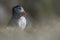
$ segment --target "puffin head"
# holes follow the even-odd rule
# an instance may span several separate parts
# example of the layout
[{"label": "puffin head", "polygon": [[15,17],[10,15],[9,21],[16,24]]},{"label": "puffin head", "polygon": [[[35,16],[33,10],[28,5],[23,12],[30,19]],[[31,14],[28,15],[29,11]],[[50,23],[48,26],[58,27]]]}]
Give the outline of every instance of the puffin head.
[{"label": "puffin head", "polygon": [[25,16],[26,14],[22,6],[18,5],[17,4],[14,8],[13,6],[13,16],[15,14],[19,14],[21,16]]},{"label": "puffin head", "polygon": [[17,5],[13,7],[13,12],[14,18],[18,19],[18,21],[17,21],[19,28],[20,26],[22,30],[24,30],[26,26],[26,17],[25,19],[26,14],[22,6],[18,5]]}]

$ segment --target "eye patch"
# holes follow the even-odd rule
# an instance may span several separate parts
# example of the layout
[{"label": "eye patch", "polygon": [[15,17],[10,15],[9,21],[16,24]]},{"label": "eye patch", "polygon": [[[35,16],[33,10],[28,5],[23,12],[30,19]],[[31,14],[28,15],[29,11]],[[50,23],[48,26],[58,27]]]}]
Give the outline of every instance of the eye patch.
[{"label": "eye patch", "polygon": [[14,9],[16,10],[15,11],[16,13],[20,13],[21,9],[22,8],[18,7]]}]

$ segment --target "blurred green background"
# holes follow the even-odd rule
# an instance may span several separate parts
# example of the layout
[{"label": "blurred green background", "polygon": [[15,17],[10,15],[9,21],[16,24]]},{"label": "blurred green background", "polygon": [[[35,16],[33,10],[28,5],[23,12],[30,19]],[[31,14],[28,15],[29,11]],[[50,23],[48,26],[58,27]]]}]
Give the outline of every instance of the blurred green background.
[{"label": "blurred green background", "polygon": [[[12,16],[12,10],[11,12],[12,7],[18,4],[23,6],[28,15],[34,20],[38,22],[45,19],[47,20],[51,18],[55,18],[53,17],[57,18],[55,17],[60,17],[60,0],[0,0],[0,7],[1,5],[4,10],[4,14],[3,11],[3,9],[0,13],[0,15],[1,15],[3,16],[0,16],[0,22],[1,26],[2,24],[6,25],[8,23]],[[2,13],[3,13],[3,14],[2,14]]]}]

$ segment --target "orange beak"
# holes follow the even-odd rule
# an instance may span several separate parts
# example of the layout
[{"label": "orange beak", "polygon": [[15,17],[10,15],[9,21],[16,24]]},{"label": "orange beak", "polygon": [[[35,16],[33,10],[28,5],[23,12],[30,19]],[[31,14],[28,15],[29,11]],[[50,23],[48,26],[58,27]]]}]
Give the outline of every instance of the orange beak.
[{"label": "orange beak", "polygon": [[21,13],[22,15],[20,16],[25,16],[26,18],[26,12],[25,11]]}]

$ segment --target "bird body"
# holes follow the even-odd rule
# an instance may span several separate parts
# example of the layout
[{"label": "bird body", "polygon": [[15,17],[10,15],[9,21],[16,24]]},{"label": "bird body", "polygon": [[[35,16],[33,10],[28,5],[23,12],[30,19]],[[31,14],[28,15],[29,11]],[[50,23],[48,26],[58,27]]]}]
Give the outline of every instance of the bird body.
[{"label": "bird body", "polygon": [[23,16],[22,15],[18,21],[18,24],[21,29],[22,27],[22,30],[24,30],[26,26],[26,18]]},{"label": "bird body", "polygon": [[26,25],[26,14],[22,6],[16,5],[18,6],[13,7],[12,10],[12,20],[11,18],[12,23],[10,24],[14,24],[17,23],[20,29],[21,28],[23,31],[25,29]]}]

